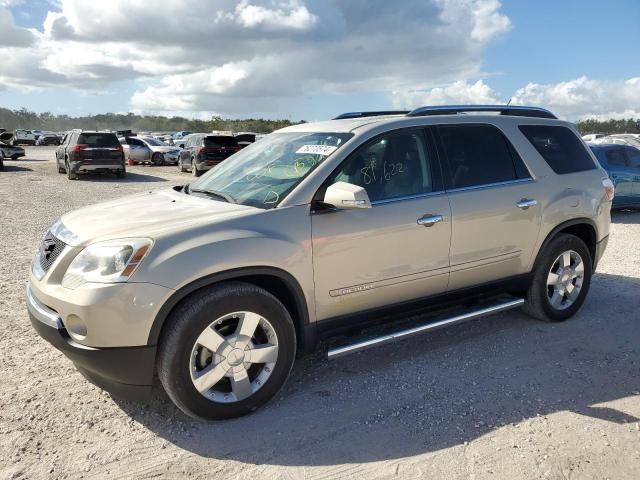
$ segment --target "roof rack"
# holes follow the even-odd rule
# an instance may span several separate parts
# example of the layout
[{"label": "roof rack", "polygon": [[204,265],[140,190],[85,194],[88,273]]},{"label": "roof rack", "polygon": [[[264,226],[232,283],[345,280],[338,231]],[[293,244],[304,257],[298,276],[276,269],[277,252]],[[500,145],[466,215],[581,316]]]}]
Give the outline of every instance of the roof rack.
[{"label": "roof rack", "polygon": [[350,119],[368,117],[378,116],[393,115],[405,115],[411,112],[404,110],[402,111],[376,111],[354,112],[348,112],[337,116],[332,120],[345,119]]},{"label": "roof rack", "polygon": [[498,105],[456,105],[452,106],[426,106],[415,109],[406,115],[410,117],[444,115],[463,114],[469,112],[496,112],[501,115],[529,117],[553,119],[558,119],[555,115],[548,110],[538,107],[520,106]]}]

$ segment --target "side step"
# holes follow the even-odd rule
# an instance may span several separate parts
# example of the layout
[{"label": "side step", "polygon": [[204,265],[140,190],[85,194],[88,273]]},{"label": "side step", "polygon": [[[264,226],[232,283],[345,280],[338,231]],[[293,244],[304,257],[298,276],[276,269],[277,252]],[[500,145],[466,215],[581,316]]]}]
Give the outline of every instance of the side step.
[{"label": "side step", "polygon": [[331,349],[328,353],[328,358],[332,359],[407,338],[416,335],[459,324],[485,316],[520,307],[525,303],[525,299],[520,298],[498,302],[482,308],[471,310],[461,314],[434,322],[407,329],[344,346]]}]

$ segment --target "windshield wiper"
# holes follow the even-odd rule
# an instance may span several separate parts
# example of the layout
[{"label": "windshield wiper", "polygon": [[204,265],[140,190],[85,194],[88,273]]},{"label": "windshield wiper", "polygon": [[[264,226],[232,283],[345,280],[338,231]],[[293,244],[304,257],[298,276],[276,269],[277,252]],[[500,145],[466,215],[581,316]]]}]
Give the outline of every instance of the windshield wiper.
[{"label": "windshield wiper", "polygon": [[203,194],[211,197],[215,197],[220,198],[227,202],[227,203],[231,203],[236,204],[237,202],[232,196],[226,193],[217,191],[201,189],[194,189],[190,187],[189,188],[187,193]]}]

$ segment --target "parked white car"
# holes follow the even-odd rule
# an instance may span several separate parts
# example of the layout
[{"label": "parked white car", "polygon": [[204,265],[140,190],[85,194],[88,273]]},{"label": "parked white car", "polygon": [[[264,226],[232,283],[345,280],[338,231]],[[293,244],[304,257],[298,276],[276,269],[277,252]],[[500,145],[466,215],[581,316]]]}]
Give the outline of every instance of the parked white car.
[{"label": "parked white car", "polygon": [[36,136],[31,130],[21,129],[16,129],[13,140],[13,145],[21,145],[19,144],[28,145],[35,145],[36,141]]},{"label": "parked white car", "polygon": [[177,147],[169,145],[153,137],[134,136],[130,137],[122,137],[119,140],[123,147],[126,159],[135,164],[149,162],[155,165],[172,164],[177,164],[181,149]]}]

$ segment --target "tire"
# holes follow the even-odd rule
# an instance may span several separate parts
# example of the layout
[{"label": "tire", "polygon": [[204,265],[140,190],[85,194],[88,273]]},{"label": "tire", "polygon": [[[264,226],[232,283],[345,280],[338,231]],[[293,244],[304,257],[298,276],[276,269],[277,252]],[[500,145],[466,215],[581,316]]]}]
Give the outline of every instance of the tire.
[{"label": "tire", "polygon": [[202,174],[203,173],[199,170],[198,169],[196,164],[195,159],[192,159],[191,166],[191,171],[193,176],[196,177],[200,177]]},{"label": "tire", "polygon": [[59,174],[64,174],[66,171],[64,167],[60,165],[60,164],[57,159],[56,162],[57,166],[57,170]]},{"label": "tire", "polygon": [[126,171],[127,170],[123,169],[116,172],[116,177],[121,179],[126,178]]},{"label": "tire", "polygon": [[164,164],[164,157],[161,153],[157,152],[153,154],[151,159],[152,163],[156,166],[160,166]]},{"label": "tire", "polygon": [[[158,376],[167,394],[182,411],[195,418],[219,420],[241,416],[250,413],[274,397],[286,381],[292,368],[296,352],[296,336],[292,319],[283,304],[266,290],[250,284],[241,282],[229,282],[200,290],[183,300],[172,312],[165,325],[159,342],[157,366]],[[204,349],[198,342],[206,332],[222,332],[215,339],[226,337],[232,339],[227,343],[217,343],[218,353],[210,357],[210,350]],[[221,372],[212,386],[200,385],[202,393],[197,389],[192,376],[201,367],[211,373],[215,370]],[[241,323],[240,316],[243,312],[260,319],[257,327],[247,329],[254,332],[250,340],[238,333]],[[269,363],[257,363],[252,357],[259,347],[272,349],[276,346],[275,359],[270,357]],[[244,369],[247,378],[236,380],[228,376],[243,375],[232,371]],[[262,330],[265,320],[270,329],[266,335]],[[244,390],[247,396],[243,396],[243,385],[250,390]],[[242,342],[249,342],[243,351]],[[195,362],[205,362],[203,366]],[[214,331],[211,327],[222,329]],[[209,357],[204,360],[203,353]]]},{"label": "tire", "polygon": [[[532,282],[527,292],[525,304],[522,309],[529,315],[539,320],[550,322],[559,322],[567,320],[579,310],[583,303],[589,290],[592,274],[592,259],[589,250],[584,242],[576,236],[565,234],[560,234],[547,245],[544,252],[540,252],[535,264]],[[572,285],[571,292],[578,290],[577,297],[571,298],[569,283]],[[576,272],[580,270],[578,258],[582,265],[582,278]],[[555,281],[549,274],[556,274]],[[569,262],[569,270],[565,267]]]},{"label": "tire", "polygon": [[70,168],[68,161],[66,161],[65,164],[65,170],[67,174],[67,178],[70,180],[76,180],[79,178],[78,177],[77,173],[73,173]]},{"label": "tire", "polygon": [[182,160],[182,158],[179,158],[177,164],[178,168],[180,172],[186,172],[186,170],[183,165]]}]

